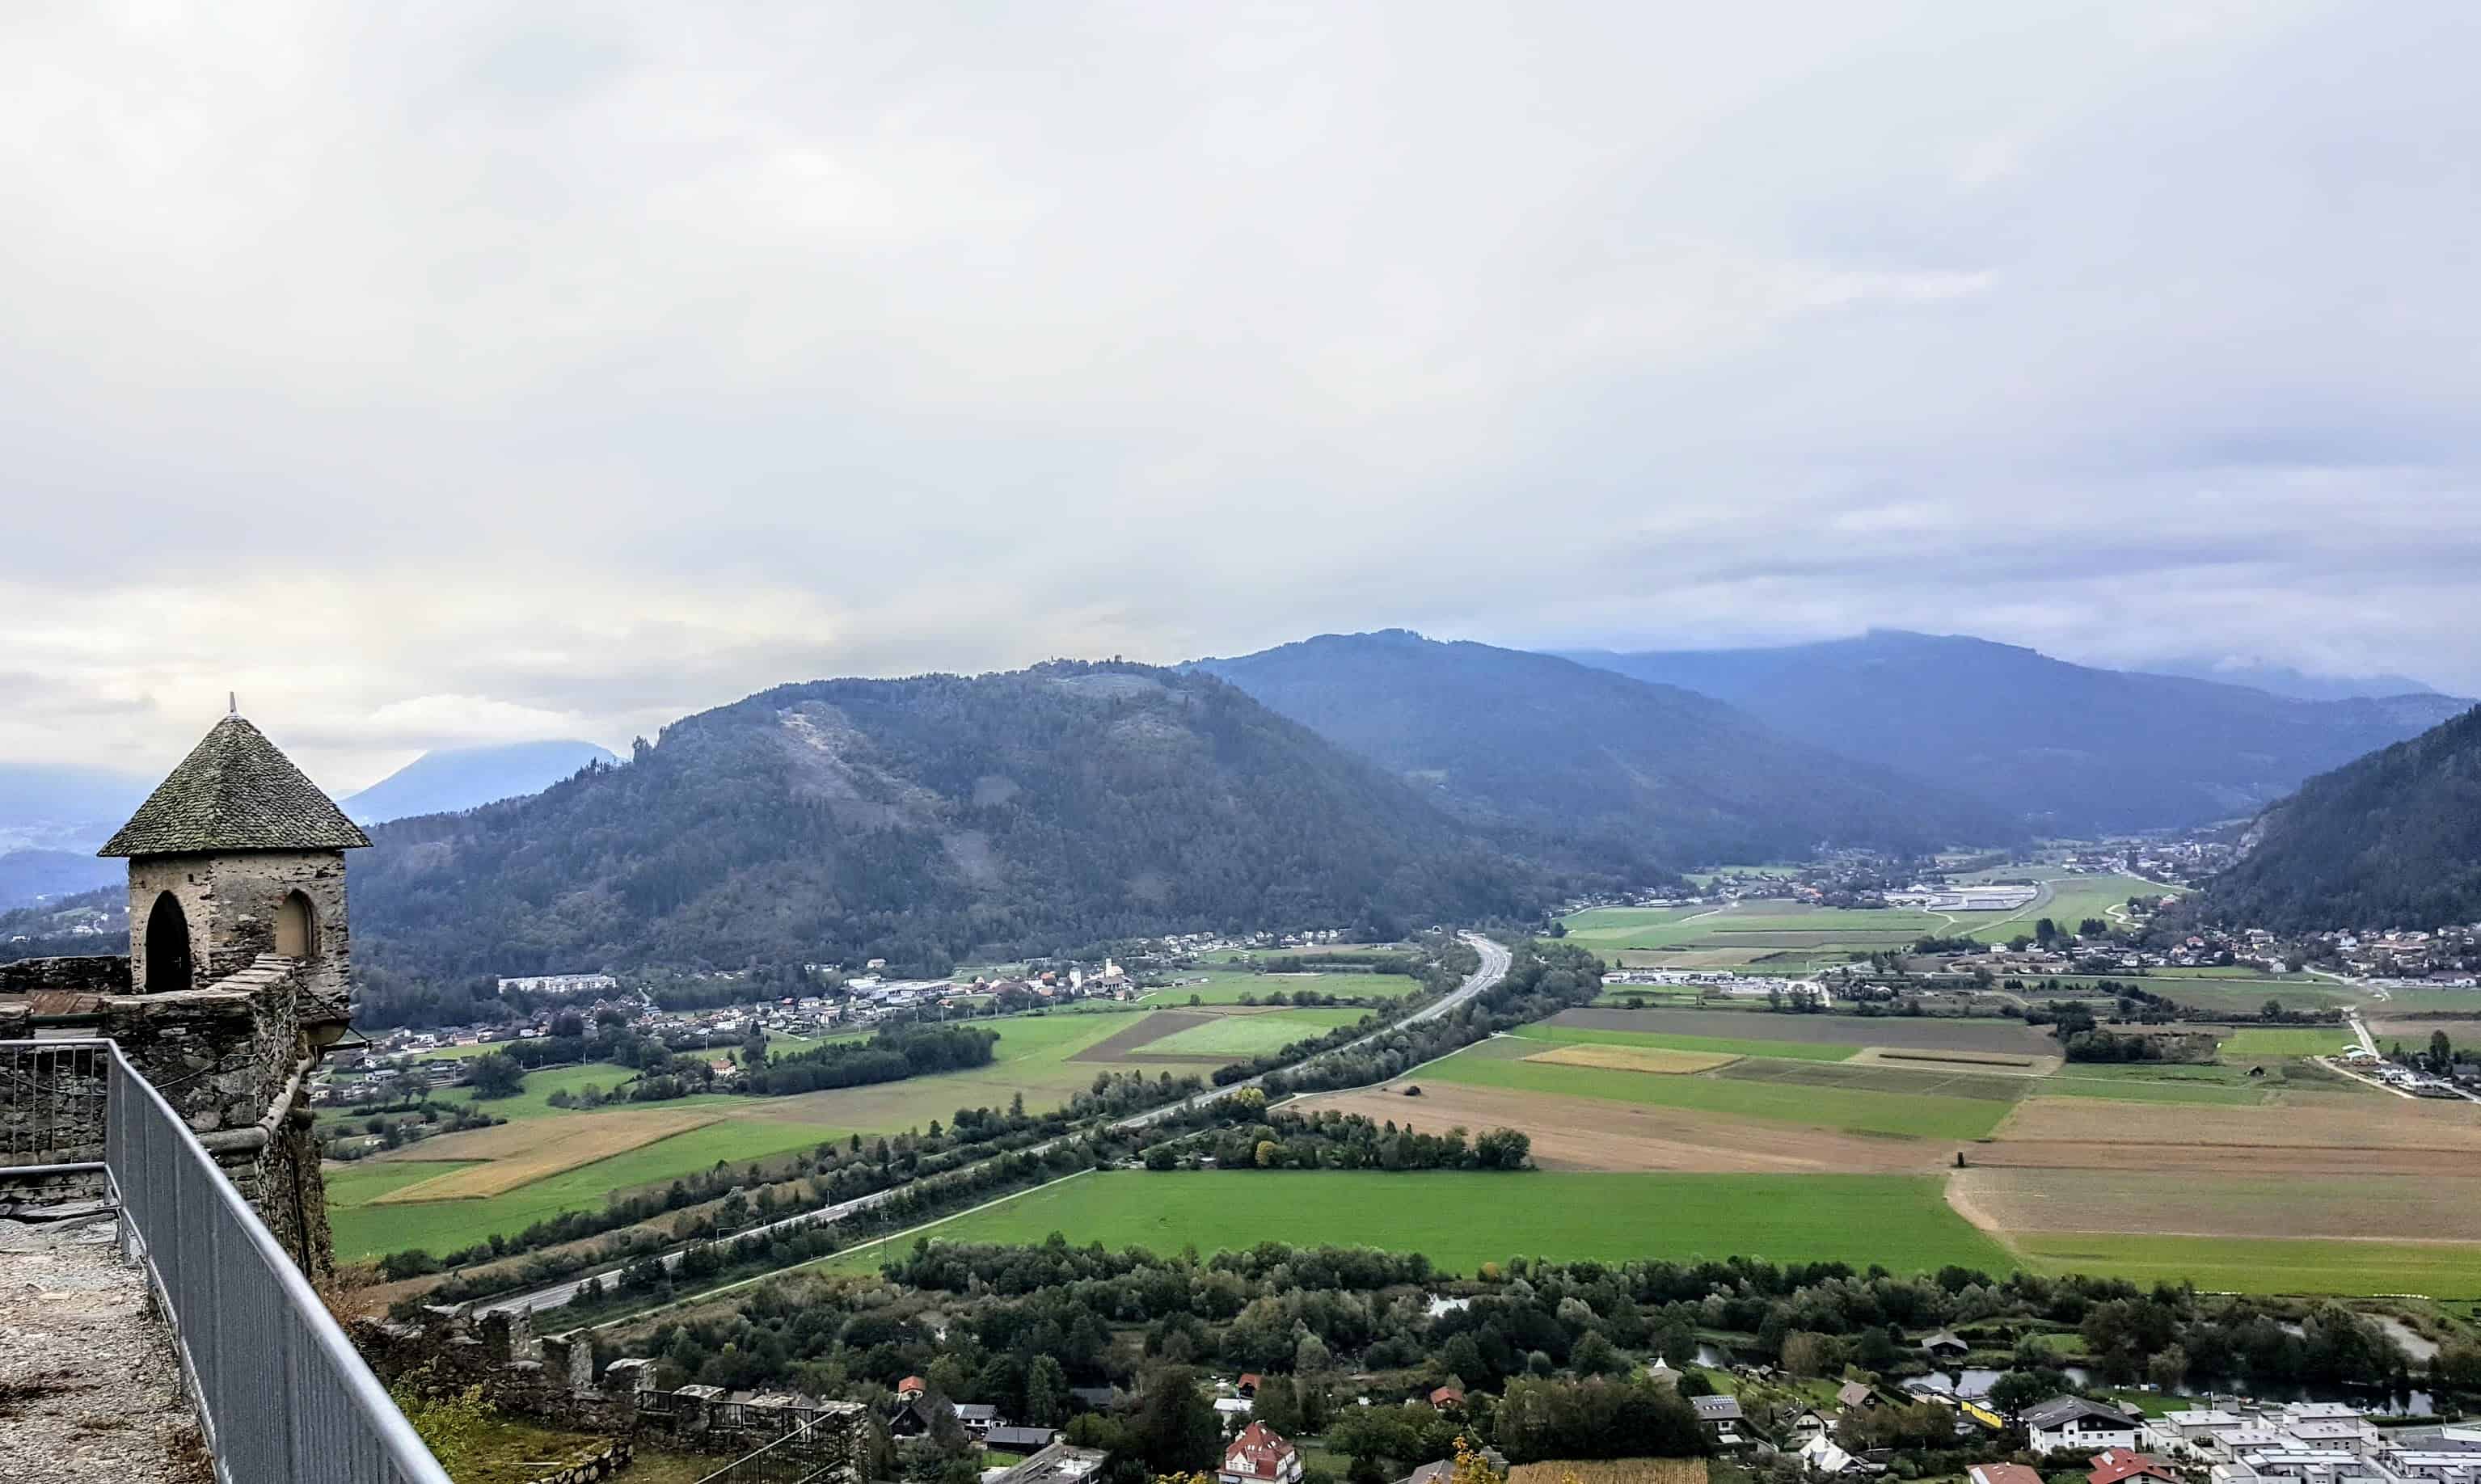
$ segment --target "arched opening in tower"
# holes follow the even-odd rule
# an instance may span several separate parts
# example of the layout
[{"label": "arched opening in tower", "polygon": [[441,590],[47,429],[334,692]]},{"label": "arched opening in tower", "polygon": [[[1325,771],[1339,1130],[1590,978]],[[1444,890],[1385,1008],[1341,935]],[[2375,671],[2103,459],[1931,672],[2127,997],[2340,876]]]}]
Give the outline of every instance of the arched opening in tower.
[{"label": "arched opening in tower", "polygon": [[194,986],[190,934],[185,912],[173,892],[161,892],[149,913],[145,932],[145,993],[184,992]]},{"label": "arched opening in tower", "polygon": [[297,890],[288,894],[279,904],[274,919],[274,950],[277,954],[298,959],[317,958],[319,951],[319,925],[316,911],[306,895]]}]

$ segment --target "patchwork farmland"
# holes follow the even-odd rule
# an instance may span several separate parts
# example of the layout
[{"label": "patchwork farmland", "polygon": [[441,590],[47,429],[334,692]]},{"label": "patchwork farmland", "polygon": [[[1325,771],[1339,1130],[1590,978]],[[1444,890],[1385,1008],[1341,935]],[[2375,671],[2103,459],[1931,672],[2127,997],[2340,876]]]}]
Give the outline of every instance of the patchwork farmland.
[{"label": "patchwork farmland", "polygon": [[[1019,1095],[1033,1111],[1058,1106],[1106,1071],[1200,1073],[1259,1053],[1219,1047],[1275,1048],[1367,1015],[1361,1009],[1258,1009],[1229,1003],[1196,1015],[1129,1008],[1109,1012],[1018,1016],[984,1022],[1002,1035],[992,1064],[961,1072],[774,1098],[709,1094],[653,1104],[562,1109],[549,1105],[552,1092],[617,1088],[634,1075],[626,1068],[598,1063],[533,1071],[521,1094],[479,1105],[509,1123],[435,1137],[326,1170],[327,1198],[339,1258],[349,1263],[413,1246],[443,1253],[566,1211],[600,1208],[610,1195],[638,1193],[721,1162],[740,1164],[852,1137],[894,1133],[950,1120],[959,1107],[1005,1106]],[[1190,1029],[1213,1033],[1166,1054],[1162,1043]],[[1403,976],[1369,976],[1409,986]]]},{"label": "patchwork farmland", "polygon": [[2306,1058],[2340,1045],[2341,1028],[2246,1028],[2224,1038],[2227,1059],[2207,1065],[2063,1063],[2048,1031],[2014,1022],[1674,1008],[1574,1010],[1475,1046],[1377,1087],[1301,1099],[1299,1111],[1330,1108],[1430,1132],[1517,1127],[1533,1138],[1536,1162],[1549,1171],[1727,1176],[1807,1171],[1860,1180],[1935,1179],[1954,1211],[2001,1246],[2011,1265],[2154,1278],[2180,1273],[2210,1286],[2286,1291],[2481,1296],[2481,1104],[2409,1101],[2377,1093]]}]

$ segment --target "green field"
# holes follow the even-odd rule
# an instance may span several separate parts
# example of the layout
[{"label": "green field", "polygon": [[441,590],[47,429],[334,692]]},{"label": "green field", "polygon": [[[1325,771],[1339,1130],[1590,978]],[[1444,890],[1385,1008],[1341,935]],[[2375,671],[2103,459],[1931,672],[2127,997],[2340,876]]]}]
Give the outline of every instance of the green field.
[{"label": "green field", "polygon": [[2227,1061],[2335,1054],[2358,1044],[2357,1039],[2347,1026],[2312,1028],[2244,1028],[2218,1041],[2218,1054]]},{"label": "green field", "polygon": [[1311,1008],[1226,1015],[1137,1049],[1136,1054],[1254,1056],[1280,1050],[1293,1042],[1319,1037],[1339,1026],[1352,1025],[1372,1013],[1359,1008]]},{"label": "green field", "polygon": [[1717,1054],[1825,1061],[1848,1060],[1862,1049],[1857,1046],[1836,1046],[1797,1042],[1668,1034],[1561,1026],[1534,1022],[1509,1033],[1519,1038],[1554,1044],[1596,1044],[1649,1047]]},{"label": "green field", "polygon": [[1678,1076],[1527,1062],[1521,1059],[1535,1043],[1511,1036],[1471,1048],[1423,1070],[1418,1080],[1508,1088],[1550,1095],[1592,1097],[1632,1104],[1685,1108],[1861,1133],[1951,1140],[1970,1140],[1987,1136],[2013,1104],[1986,1099],[1913,1095],[1703,1075]]},{"label": "green field", "polygon": [[377,1206],[367,1204],[388,1191],[474,1161],[366,1160],[326,1175],[328,1208],[338,1259],[348,1263],[412,1246],[441,1253],[487,1238],[493,1232],[513,1234],[539,1219],[567,1211],[599,1209],[608,1194],[663,1183],[720,1161],[739,1163],[844,1137],[839,1130],[758,1119],[727,1119],[566,1171],[490,1198]]},{"label": "green field", "polygon": [[2141,1283],[2192,1281],[2203,1289],[2233,1291],[2357,1294],[2411,1294],[2461,1298],[2481,1295],[2481,1243],[2416,1243],[2326,1239],[2130,1236],[2097,1234],[2030,1234],[2013,1238],[2034,1266],[2050,1273],[2079,1272],[2123,1277]]},{"label": "green field", "polygon": [[[1841,1261],[1908,1272],[1956,1263],[2003,1273],[2016,1265],[2005,1249],[1946,1208],[1937,1177],[1891,1176],[1237,1171],[1233,1172],[1112,1172],[1085,1175],[935,1227],[930,1235],[953,1241],[1040,1242],[1056,1230],[1077,1245],[1141,1246],[1169,1257],[1192,1244],[1205,1253],[1268,1241],[1369,1246],[1423,1253],[1449,1270],[1471,1273],[1482,1263],[1516,1256],[1603,1260],[1723,1258],[1739,1255],[1780,1262]],[[875,1246],[833,1261],[846,1270],[869,1270],[877,1261]]]},{"label": "green field", "polygon": [[[651,1105],[666,1108],[708,1108],[725,1114],[721,1121],[484,1199],[374,1207],[366,1203],[413,1178],[397,1171],[447,1172],[451,1164],[431,1161],[366,1161],[330,1170],[327,1181],[337,1250],[346,1261],[413,1245],[448,1251],[500,1233],[513,1234],[548,1214],[600,1207],[608,1193],[662,1183],[721,1161],[739,1163],[849,1135],[901,1132],[950,1120],[960,1106],[1005,1106],[1020,1093],[1034,1110],[1058,1106],[1114,1064],[1074,1063],[1068,1057],[1132,1024],[1124,1012],[1071,1015],[1054,1013],[977,1022],[1001,1033],[993,1064],[962,1072],[778,1098],[758,1099],[717,1093]],[[512,1119],[593,1117],[591,1112],[551,1108],[549,1093],[592,1082],[611,1088],[632,1074],[627,1068],[594,1063],[529,1073],[521,1095],[480,1105],[486,1110]],[[463,1099],[467,1089],[442,1095]]]}]

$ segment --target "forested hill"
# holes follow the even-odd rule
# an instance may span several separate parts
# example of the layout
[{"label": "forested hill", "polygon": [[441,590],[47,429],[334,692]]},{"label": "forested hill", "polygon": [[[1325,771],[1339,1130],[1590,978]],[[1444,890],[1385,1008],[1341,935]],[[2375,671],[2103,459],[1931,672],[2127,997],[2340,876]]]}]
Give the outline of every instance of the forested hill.
[{"label": "forested hill", "polygon": [[1972,794],[2021,815],[2048,833],[2080,834],[2191,825],[2252,815],[2315,774],[2434,726],[2471,703],[2435,694],[2315,701],[2189,678],[2094,668],[1972,638],[1878,631],[1858,638],[1775,648],[1624,654],[1580,653],[1568,657],[1643,680],[1684,687],[1741,707],[1781,732]]},{"label": "forested hill", "polygon": [[1196,662],[1283,714],[1429,790],[1430,794],[1488,827],[1512,830],[1537,851],[1564,846],[1601,864],[1621,868],[1649,857],[1678,869],[1718,860],[1758,861],[1805,856],[1820,843],[1921,850],[1956,843],[2002,841],[2021,833],[2003,811],[1776,734],[1729,705],[1677,688],[1648,684],[1552,657],[1390,631],[1314,638],[1247,656]]},{"label": "forested hill", "polygon": [[356,947],[383,972],[504,975],[623,966],[888,960],[898,969],[938,969],[972,957],[1076,948],[1120,934],[1367,924],[1382,931],[1542,906],[1530,874],[1398,782],[1212,678],[1132,665],[1061,663],[1004,675],[822,682],[778,688],[677,722],[624,767],[592,769],[529,798],[379,826],[352,872]]},{"label": "forested hill", "polygon": [[2202,909],[2226,923],[2295,931],[2377,927],[2431,928],[2444,924],[2481,921],[2481,707],[2412,739],[2313,779],[2264,814],[2252,831],[2256,842],[2240,861],[2210,883]]}]

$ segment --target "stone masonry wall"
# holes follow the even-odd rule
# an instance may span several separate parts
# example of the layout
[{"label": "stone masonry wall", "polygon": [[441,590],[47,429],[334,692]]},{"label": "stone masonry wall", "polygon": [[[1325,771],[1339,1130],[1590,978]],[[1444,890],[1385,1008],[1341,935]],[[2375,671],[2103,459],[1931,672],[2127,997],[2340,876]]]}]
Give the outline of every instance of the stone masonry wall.
[{"label": "stone masonry wall", "polygon": [[300,1086],[314,1056],[300,1030],[300,995],[304,974],[300,962],[268,955],[204,988],[172,994],[112,996],[101,1001],[99,1032],[116,1040],[131,1062],[199,1139],[283,1247],[315,1283],[333,1275],[332,1245],[309,1106]]},{"label": "stone masonry wall", "polygon": [[130,960],[120,954],[25,959],[0,965],[0,994],[64,991],[82,993],[127,994],[131,989]]},{"label": "stone masonry wall", "polygon": [[188,924],[193,961],[199,983],[206,983],[246,969],[260,955],[274,953],[277,908],[291,892],[300,891],[310,901],[317,924],[318,950],[304,964],[303,987],[323,999],[342,1003],[350,991],[350,939],[343,853],[331,850],[147,856],[130,860],[131,980],[146,984],[145,927],[157,898],[168,890],[180,901]]}]

